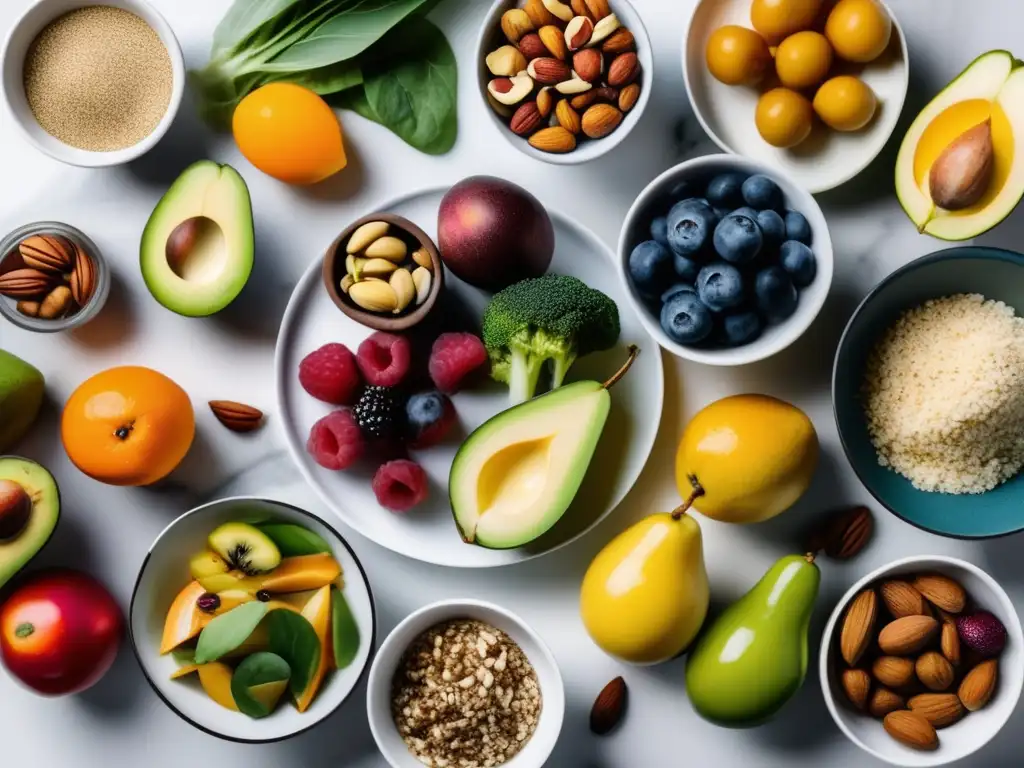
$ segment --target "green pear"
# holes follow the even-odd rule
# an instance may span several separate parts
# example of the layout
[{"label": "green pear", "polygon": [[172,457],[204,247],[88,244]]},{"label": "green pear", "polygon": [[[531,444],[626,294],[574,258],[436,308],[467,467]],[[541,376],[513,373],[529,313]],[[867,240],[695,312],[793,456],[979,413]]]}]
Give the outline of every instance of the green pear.
[{"label": "green pear", "polygon": [[781,558],[750,591],[726,610],[700,639],[690,655],[686,671],[687,692],[695,710],[705,719],[724,727],[748,727],[757,725],[774,715],[796,692],[804,681],[808,659],[808,628],[820,582],[820,573],[811,556],[789,556]]},{"label": "green pear", "polygon": [[25,435],[34,423],[42,406],[44,391],[44,378],[41,372],[31,365],[10,353],[0,350],[0,454],[9,449]]}]

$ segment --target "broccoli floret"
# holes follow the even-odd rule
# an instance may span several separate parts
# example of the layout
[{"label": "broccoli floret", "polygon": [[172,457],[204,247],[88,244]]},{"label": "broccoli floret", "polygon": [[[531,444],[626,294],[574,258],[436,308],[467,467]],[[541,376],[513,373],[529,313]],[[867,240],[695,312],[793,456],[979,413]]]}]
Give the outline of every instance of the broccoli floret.
[{"label": "broccoli floret", "polygon": [[491,375],[496,380],[509,385],[511,403],[515,405],[533,397],[546,361],[551,361],[551,389],[560,388],[569,369],[578,357],[611,348],[619,339],[620,327],[617,305],[608,296],[572,276],[549,275],[517,283],[495,294],[484,313],[483,324],[483,339],[491,360]]}]

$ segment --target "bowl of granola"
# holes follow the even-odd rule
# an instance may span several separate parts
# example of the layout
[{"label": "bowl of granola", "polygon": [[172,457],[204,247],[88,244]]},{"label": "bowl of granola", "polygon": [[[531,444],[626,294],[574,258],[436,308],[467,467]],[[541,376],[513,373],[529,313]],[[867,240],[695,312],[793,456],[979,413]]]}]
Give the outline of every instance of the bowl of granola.
[{"label": "bowl of granola", "polygon": [[565,705],[563,682],[555,659],[541,638],[519,616],[488,602],[464,599],[438,602],[419,609],[402,621],[382,643],[370,672],[367,697],[368,719],[378,748],[392,768],[422,768],[423,764],[440,766],[542,768],[559,737]]}]

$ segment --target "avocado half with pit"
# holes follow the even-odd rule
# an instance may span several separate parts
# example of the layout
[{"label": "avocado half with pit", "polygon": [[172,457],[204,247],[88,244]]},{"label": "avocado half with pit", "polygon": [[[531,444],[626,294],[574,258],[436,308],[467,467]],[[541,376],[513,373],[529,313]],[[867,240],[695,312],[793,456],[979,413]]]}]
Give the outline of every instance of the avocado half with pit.
[{"label": "avocado half with pit", "polygon": [[12,579],[47,543],[55,530],[60,514],[60,500],[58,487],[50,472],[34,461],[14,456],[0,456],[0,588]]},{"label": "avocado half with pit", "polygon": [[142,235],[140,254],[141,271],[147,287],[158,302],[171,311],[190,317],[208,316],[222,310],[236,298],[248,281],[254,262],[254,226],[250,195],[245,181],[232,167],[201,160],[186,169],[167,191],[154,210]]},{"label": "avocado half with pit", "polygon": [[1024,194],[1024,64],[1007,51],[997,50],[979,56],[920,112],[905,136],[896,163],[896,193],[905,211],[921,232],[946,240],[959,241],[976,237],[1002,221],[1014,209]]}]

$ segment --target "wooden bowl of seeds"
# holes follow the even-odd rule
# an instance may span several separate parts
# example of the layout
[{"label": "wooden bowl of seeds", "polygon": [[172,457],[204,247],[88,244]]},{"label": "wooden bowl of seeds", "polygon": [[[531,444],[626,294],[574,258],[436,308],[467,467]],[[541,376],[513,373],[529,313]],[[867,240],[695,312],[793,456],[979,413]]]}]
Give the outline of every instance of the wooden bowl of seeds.
[{"label": "wooden bowl of seeds", "polygon": [[360,324],[379,331],[396,332],[408,330],[423,320],[435,305],[444,285],[444,271],[437,247],[422,229],[404,217],[388,213],[373,213],[350,224],[334,241],[324,256],[322,272],[324,285],[331,299],[343,313]]}]

